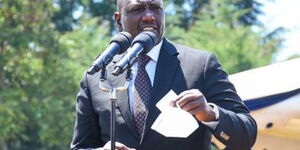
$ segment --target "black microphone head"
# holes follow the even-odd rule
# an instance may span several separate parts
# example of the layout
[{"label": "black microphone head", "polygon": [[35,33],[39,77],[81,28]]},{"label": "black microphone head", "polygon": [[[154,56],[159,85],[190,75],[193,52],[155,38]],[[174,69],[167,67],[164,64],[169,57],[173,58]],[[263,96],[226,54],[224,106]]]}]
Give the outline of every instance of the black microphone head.
[{"label": "black microphone head", "polygon": [[148,31],[143,31],[145,32],[142,32],[136,36],[132,42],[131,46],[138,42],[139,43],[143,45],[144,49],[144,53],[147,53],[149,51],[155,46],[158,41],[158,39],[156,35],[152,32]]},{"label": "black microphone head", "polygon": [[132,41],[132,37],[130,33],[126,32],[120,32],[118,33],[112,37],[112,38],[109,43],[110,45],[113,42],[115,42],[119,44],[120,46],[121,47],[119,52],[117,53],[120,54],[121,54],[125,52],[130,46]]}]

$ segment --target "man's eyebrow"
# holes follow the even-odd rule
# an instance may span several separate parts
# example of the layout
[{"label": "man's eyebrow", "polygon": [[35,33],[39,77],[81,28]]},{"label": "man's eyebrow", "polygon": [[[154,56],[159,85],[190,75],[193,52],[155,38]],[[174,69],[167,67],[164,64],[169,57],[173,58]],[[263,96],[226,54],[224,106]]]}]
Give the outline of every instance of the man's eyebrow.
[{"label": "man's eyebrow", "polygon": [[128,5],[128,10],[130,10],[130,9],[142,6],[142,4],[138,3],[133,3]]},{"label": "man's eyebrow", "polygon": [[145,3],[151,4],[160,5],[161,3],[157,1],[146,1]]},{"label": "man's eyebrow", "polygon": [[160,3],[156,2],[151,2],[147,4],[150,6],[157,6],[162,7],[164,6]]},{"label": "man's eyebrow", "polygon": [[153,6],[157,6],[162,7],[164,6],[160,3],[156,1],[137,1],[139,2],[135,2],[128,5],[127,10],[129,10],[135,8],[141,7],[146,5]]}]

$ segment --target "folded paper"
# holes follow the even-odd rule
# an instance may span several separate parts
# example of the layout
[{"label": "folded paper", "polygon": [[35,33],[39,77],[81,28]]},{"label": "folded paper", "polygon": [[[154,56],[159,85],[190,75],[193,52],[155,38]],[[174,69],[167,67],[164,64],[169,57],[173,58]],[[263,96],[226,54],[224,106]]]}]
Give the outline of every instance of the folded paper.
[{"label": "folded paper", "polygon": [[194,117],[194,116],[187,112],[177,107],[174,107],[170,106],[170,102],[176,98],[177,97],[176,93],[172,90],[166,94],[156,105],[161,111],[161,113],[155,121],[151,127],[151,129],[152,129],[163,135],[167,137],[176,137],[185,138],[189,136],[191,134],[199,127],[198,123]]}]

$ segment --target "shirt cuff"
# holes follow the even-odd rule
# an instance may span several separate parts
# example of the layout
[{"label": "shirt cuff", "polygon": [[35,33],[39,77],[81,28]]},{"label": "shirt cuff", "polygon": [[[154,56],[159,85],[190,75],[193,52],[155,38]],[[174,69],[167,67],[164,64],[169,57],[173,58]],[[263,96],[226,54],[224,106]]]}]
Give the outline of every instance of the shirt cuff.
[{"label": "shirt cuff", "polygon": [[203,124],[207,126],[213,130],[215,130],[217,126],[219,123],[219,112],[218,108],[215,104],[211,103],[209,103],[208,102],[209,106],[211,106],[216,115],[215,121],[206,122],[202,121]]}]

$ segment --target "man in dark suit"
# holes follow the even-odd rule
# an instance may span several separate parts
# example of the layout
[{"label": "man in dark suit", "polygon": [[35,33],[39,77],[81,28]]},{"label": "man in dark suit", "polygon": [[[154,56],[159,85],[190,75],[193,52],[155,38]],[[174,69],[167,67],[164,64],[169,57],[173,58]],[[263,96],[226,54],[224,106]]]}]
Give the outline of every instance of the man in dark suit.
[{"label": "man in dark suit", "polygon": [[[179,45],[174,44],[163,38],[164,30],[164,9],[162,0],[118,0],[118,11],[114,14],[119,30],[129,32],[134,37],[143,31],[150,31],[155,33],[159,40],[158,44],[146,54],[149,60],[144,69],[147,79],[141,79],[141,73],[140,64],[137,63],[132,66],[133,72],[133,80],[130,82],[128,91],[118,93],[116,116],[117,142],[115,147],[119,150],[129,150],[133,149],[144,150],[209,150],[212,134],[223,143],[230,148],[236,150],[247,150],[251,148],[256,141],[257,127],[255,121],[249,114],[248,110],[236,93],[234,86],[229,82],[226,74],[214,55],[208,52],[202,51]],[[108,99],[108,93],[104,92],[99,89],[99,73],[92,75],[85,74],[80,84],[80,91],[78,95],[76,109],[77,115],[73,138],[71,145],[71,149],[109,149],[110,132],[110,102]],[[155,105],[166,94],[171,90],[180,95],[169,104],[175,107],[175,102],[184,110],[194,115],[199,124],[199,128],[186,138],[168,138],[151,129],[151,126],[160,113],[159,109]],[[108,65],[108,79],[103,86],[119,87],[125,83],[125,72],[119,76],[111,76],[114,65],[122,56],[116,56],[110,65]],[[139,93],[138,84],[138,80],[142,81],[142,85],[149,84],[146,91]]]}]

